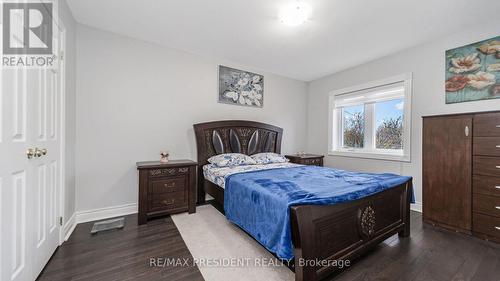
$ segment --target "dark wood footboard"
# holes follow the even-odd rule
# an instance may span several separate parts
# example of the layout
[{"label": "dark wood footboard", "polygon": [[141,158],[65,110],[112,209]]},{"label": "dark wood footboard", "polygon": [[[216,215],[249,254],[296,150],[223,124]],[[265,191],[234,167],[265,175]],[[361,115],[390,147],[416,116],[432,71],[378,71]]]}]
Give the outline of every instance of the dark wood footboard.
[{"label": "dark wood footboard", "polygon": [[346,261],[350,261],[369,250],[387,238],[397,233],[402,237],[410,236],[410,206],[412,182],[411,181],[396,187],[359,200],[328,206],[303,205],[291,207],[292,237],[295,250],[295,281],[310,281],[321,280],[340,268]]}]

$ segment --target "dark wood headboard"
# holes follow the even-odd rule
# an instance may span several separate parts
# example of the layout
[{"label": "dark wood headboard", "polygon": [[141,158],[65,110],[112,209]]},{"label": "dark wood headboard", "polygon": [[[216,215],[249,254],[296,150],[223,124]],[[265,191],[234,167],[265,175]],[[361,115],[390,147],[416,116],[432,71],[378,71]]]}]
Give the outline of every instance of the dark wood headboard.
[{"label": "dark wood headboard", "polygon": [[281,153],[282,128],[267,124],[258,122],[241,120],[226,120],[224,121],[218,121],[195,124],[194,129],[196,138],[197,148],[198,174],[198,202],[200,202],[200,196],[204,196],[203,187],[204,180],[202,167],[208,163],[208,159],[215,155],[225,153],[240,153],[248,155],[264,152],[270,152]]}]

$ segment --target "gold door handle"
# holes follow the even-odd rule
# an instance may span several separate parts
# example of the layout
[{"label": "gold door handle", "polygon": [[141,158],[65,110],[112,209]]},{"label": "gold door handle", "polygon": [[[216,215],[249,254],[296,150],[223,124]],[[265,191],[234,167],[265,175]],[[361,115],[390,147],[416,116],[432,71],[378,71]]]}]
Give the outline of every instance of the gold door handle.
[{"label": "gold door handle", "polygon": [[34,153],[34,157],[40,157],[46,155],[48,151],[46,150],[48,149],[43,149],[35,148]]},{"label": "gold door handle", "polygon": [[28,159],[32,159],[35,155],[35,150],[33,148],[29,148],[28,150],[27,148],[26,154]]}]

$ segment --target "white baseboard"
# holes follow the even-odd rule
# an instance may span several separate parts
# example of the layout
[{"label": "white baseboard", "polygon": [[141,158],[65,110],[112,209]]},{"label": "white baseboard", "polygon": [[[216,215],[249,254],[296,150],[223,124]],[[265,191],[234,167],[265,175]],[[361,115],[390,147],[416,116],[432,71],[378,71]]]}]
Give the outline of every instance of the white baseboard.
[{"label": "white baseboard", "polygon": [[76,212],[76,223],[81,223],[93,221],[106,219],[114,217],[127,215],[137,213],[138,211],[138,203],[133,203],[129,204],[121,205],[109,207],[96,209],[81,211]]},{"label": "white baseboard", "polygon": [[64,237],[64,241],[67,241],[72,233],[76,227],[77,223],[76,222],[76,213],[73,213],[73,214],[66,222],[63,227]]},{"label": "white baseboard", "polygon": [[410,209],[414,211],[422,213],[422,203],[420,202],[415,202],[417,203],[411,204]]}]

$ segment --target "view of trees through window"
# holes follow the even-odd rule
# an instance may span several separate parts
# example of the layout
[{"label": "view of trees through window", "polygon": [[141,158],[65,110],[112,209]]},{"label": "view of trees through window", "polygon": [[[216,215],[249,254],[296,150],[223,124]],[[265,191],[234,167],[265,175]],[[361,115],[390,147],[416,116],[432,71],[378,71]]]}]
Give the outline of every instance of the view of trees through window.
[{"label": "view of trees through window", "polygon": [[[374,131],[375,137],[375,148],[380,149],[390,149],[399,150],[403,149],[403,125],[404,99],[397,99],[374,103],[375,125]],[[364,105],[358,105],[354,106],[347,106],[342,108],[343,126],[343,147],[348,148],[363,148],[365,141],[365,116]]]},{"label": "view of trees through window", "polygon": [[399,99],[375,103],[376,127],[376,149],[403,149],[403,119],[404,101],[400,99]]},{"label": "view of trees through window", "polygon": [[364,144],[364,121],[365,117],[364,112],[364,105],[360,105],[356,106],[351,106],[342,108],[343,124],[343,147],[352,148],[363,148]]}]

